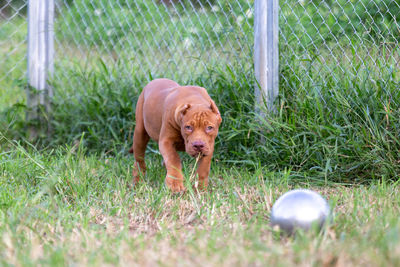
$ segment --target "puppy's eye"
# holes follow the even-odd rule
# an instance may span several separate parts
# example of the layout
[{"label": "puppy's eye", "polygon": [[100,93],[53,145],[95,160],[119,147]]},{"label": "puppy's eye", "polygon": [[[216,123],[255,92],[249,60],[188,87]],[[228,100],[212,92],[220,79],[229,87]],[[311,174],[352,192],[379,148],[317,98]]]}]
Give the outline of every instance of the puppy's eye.
[{"label": "puppy's eye", "polygon": [[208,126],[207,129],[207,131],[211,131],[215,128],[212,126]]},{"label": "puppy's eye", "polygon": [[184,130],[191,131],[192,131],[192,126],[188,125],[187,124],[184,128],[186,129]]}]

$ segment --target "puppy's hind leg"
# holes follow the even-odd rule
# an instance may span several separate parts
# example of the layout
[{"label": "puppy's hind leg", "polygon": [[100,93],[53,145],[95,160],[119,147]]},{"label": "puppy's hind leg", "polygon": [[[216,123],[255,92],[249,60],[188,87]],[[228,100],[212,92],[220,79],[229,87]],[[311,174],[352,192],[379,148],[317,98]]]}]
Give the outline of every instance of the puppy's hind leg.
[{"label": "puppy's hind leg", "polygon": [[137,105],[136,110],[136,124],[134,132],[133,143],[132,147],[129,152],[134,153],[135,162],[133,170],[133,184],[135,185],[140,179],[140,177],[145,175],[146,170],[146,166],[144,158],[145,158],[145,150],[150,138],[146,131],[144,126],[143,113],[143,97],[144,96],[140,95]]}]

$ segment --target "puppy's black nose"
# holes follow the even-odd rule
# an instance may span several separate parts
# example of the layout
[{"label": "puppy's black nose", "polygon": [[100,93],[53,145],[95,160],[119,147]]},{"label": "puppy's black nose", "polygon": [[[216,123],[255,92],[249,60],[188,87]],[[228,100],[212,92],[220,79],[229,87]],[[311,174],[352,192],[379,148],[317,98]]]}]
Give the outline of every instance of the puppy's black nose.
[{"label": "puppy's black nose", "polygon": [[198,152],[200,152],[204,149],[205,145],[206,144],[202,141],[194,141],[192,144],[194,150]]}]

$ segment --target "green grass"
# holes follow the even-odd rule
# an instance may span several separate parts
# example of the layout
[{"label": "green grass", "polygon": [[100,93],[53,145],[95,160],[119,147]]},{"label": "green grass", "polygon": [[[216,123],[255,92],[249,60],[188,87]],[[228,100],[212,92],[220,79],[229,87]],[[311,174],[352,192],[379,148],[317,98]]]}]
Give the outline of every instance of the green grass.
[{"label": "green grass", "polygon": [[[291,70],[282,69],[281,94],[277,102],[277,112],[262,118],[254,113],[254,101],[253,94],[254,80],[250,79],[251,73],[238,74],[227,67],[215,67],[194,80],[184,82],[184,84],[195,84],[206,87],[221,111],[223,122],[216,143],[215,159],[220,163],[229,166],[245,167],[253,170],[261,166],[267,168],[271,171],[290,170],[299,177],[311,176],[323,183],[330,181],[345,183],[367,183],[372,180],[385,179],[395,181],[400,170],[398,162],[400,147],[398,136],[400,125],[400,94],[398,90],[397,73],[389,73],[380,79],[373,79],[369,76],[361,82],[358,78],[352,79],[327,79],[327,84],[321,84],[308,90],[300,86],[303,82],[296,78],[304,74],[304,69],[294,63]],[[99,60],[97,71],[74,68],[61,70],[70,78],[68,82],[62,79],[52,80],[55,93],[53,101],[52,124],[53,133],[50,137],[42,136],[35,144],[41,147],[54,148],[67,144],[72,145],[81,140],[88,153],[106,153],[111,155],[126,154],[131,143],[134,126],[134,112],[137,98],[142,88],[147,82],[145,77],[133,74],[127,76],[117,68],[108,67]],[[1,115],[5,122],[3,132],[10,138],[27,138],[24,125],[23,105],[18,105],[4,110]],[[310,70],[306,74],[317,79],[317,75]],[[156,143],[151,143],[152,151],[157,149]]]},{"label": "green grass", "polygon": [[[313,185],[312,177],[305,177],[301,182],[288,171],[271,172],[264,168],[248,171],[242,168],[226,168],[215,162],[212,167],[210,193],[200,194],[190,191],[182,196],[171,195],[162,182],[165,175],[159,155],[151,154],[148,160],[149,167],[147,177],[134,189],[130,189],[132,158],[124,156],[85,155],[83,145],[46,151],[37,151],[32,148],[26,149],[15,142],[10,142],[11,149],[0,154],[0,245],[1,265],[31,266],[40,264],[45,266],[82,265],[162,265],[166,266],[185,265],[203,265],[220,266],[243,265],[272,266],[349,265],[395,266],[400,264],[399,252],[400,247],[399,186],[382,181],[365,186],[346,187],[337,184],[320,187]],[[269,225],[269,216],[272,204],[285,191],[299,187],[311,188],[321,193],[328,199],[333,211],[334,219],[320,235],[300,234],[294,237],[280,237]],[[189,174],[193,165],[192,161],[185,161],[185,174]]]},{"label": "green grass", "polygon": [[[198,194],[190,189],[195,180],[189,177],[195,162],[182,153],[188,193],[174,196],[164,186],[165,171],[155,143],[151,141],[147,154],[148,174],[136,188],[131,187],[133,158],[127,151],[131,144],[136,100],[148,78],[159,77],[159,72],[142,74],[137,62],[145,62],[140,53],[148,53],[145,47],[131,58],[129,38],[120,38],[127,30],[117,21],[110,20],[104,29],[118,25],[108,38],[117,44],[113,48],[121,58],[115,58],[106,45],[96,52],[88,53],[90,61],[75,60],[76,55],[97,46],[107,32],[95,31],[88,46],[82,47],[82,34],[87,24],[71,25],[72,16],[79,16],[80,9],[72,8],[56,26],[64,29],[58,43],[69,60],[56,62],[56,75],[49,81],[54,89],[51,136],[42,135],[31,143],[27,142],[25,110],[24,81],[25,64],[18,64],[26,49],[23,45],[0,63],[0,73],[6,73],[16,64],[17,70],[0,82],[0,266],[127,265],[295,266],[326,266],[343,265],[400,266],[399,154],[400,112],[399,71],[383,58],[387,52],[391,60],[396,60],[398,51],[389,47],[365,49],[356,49],[343,42],[329,52],[321,48],[313,54],[306,35],[300,42],[303,47],[280,46],[282,60],[279,98],[276,103],[276,113],[262,117],[254,113],[254,79],[249,62],[227,65],[223,62],[207,61],[207,67],[197,68],[199,58],[177,56],[193,76],[181,76],[177,81],[183,84],[195,84],[206,87],[222,113],[223,120],[217,140],[208,193]],[[293,188],[311,188],[326,196],[333,210],[334,219],[321,234],[301,233],[293,237],[282,237],[268,225],[272,205],[281,194]],[[0,49],[3,54],[9,54],[26,35],[24,20],[17,19],[8,24],[0,21],[0,40],[6,40],[14,31],[19,34]],[[316,2],[308,2],[306,9],[281,7],[290,24],[299,13],[315,14]],[[108,14],[121,15],[127,20],[135,20],[128,8],[107,3]],[[309,22],[318,23],[319,17],[302,16],[301,22],[309,25],[305,32],[314,34]],[[162,34],[186,29],[172,29],[179,24],[157,24]],[[207,30],[215,24],[214,14],[208,22],[204,20],[207,16],[195,18],[197,24],[204,23]],[[78,1],[79,6],[94,12],[97,7],[90,1]],[[227,38],[238,29],[222,29],[220,38]],[[186,13],[180,15],[186,26],[193,26],[187,21],[194,14]],[[326,41],[334,34],[327,31],[325,26],[320,29]],[[189,54],[194,52],[175,43],[174,48]],[[343,30],[328,16],[326,22],[335,24],[334,32]],[[163,7],[158,7],[159,18],[168,15]],[[345,54],[340,65],[329,53],[335,56]],[[194,30],[189,37],[207,38]],[[381,36],[383,23],[373,30]],[[99,27],[100,20],[93,20],[89,26]],[[230,10],[229,1],[224,1],[222,9]],[[164,51],[150,53],[155,59]],[[295,32],[302,31],[302,25],[296,25]],[[148,0],[137,2],[144,8]],[[349,2],[345,12],[352,10]],[[290,45],[298,40],[287,40]],[[74,38],[78,43],[69,43]]]},{"label": "green grass", "polygon": [[[216,102],[224,119],[216,143],[216,160],[223,164],[253,169],[262,166],[272,171],[289,170],[301,177],[310,175],[323,182],[332,181],[347,183],[361,183],[383,178],[395,181],[400,170],[398,163],[400,144],[397,138],[400,127],[400,96],[398,89],[397,74],[390,74],[378,80],[368,78],[361,82],[357,79],[327,79],[327,83],[308,90],[301,87],[302,82],[296,78],[304,73],[304,69],[293,64],[292,71],[282,69],[281,94],[277,102],[277,113],[263,118],[254,113],[254,103],[253,94],[254,80],[250,79],[252,73],[244,73],[240,75],[226,67],[211,69],[198,78],[184,83],[201,85],[207,88],[211,96]],[[66,84],[64,80],[54,80],[55,96],[52,122],[54,131],[51,138],[43,138],[40,142],[42,146],[55,147],[66,144],[74,144],[82,138],[83,143],[88,152],[119,154],[126,153],[130,145],[134,126],[134,112],[137,98],[146,81],[145,77],[132,75],[127,77],[116,68],[110,68],[99,62],[99,70],[62,69],[70,78]],[[306,74],[318,78],[310,69]],[[157,149],[155,144],[151,143],[152,150]]]}]

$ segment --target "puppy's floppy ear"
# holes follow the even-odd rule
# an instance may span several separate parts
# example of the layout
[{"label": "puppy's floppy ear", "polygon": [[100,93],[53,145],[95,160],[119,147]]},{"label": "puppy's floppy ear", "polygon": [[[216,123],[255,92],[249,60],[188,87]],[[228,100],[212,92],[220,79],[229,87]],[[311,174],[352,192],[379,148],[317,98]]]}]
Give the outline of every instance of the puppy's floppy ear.
[{"label": "puppy's floppy ear", "polygon": [[212,111],[212,112],[216,114],[217,115],[218,123],[220,124],[222,122],[222,118],[218,109],[214,101],[212,99],[211,102],[210,107]]},{"label": "puppy's floppy ear", "polygon": [[192,106],[189,104],[185,104],[183,105],[182,105],[178,107],[177,108],[174,115],[176,123],[179,125],[181,122],[182,117],[186,114],[187,110]]}]

